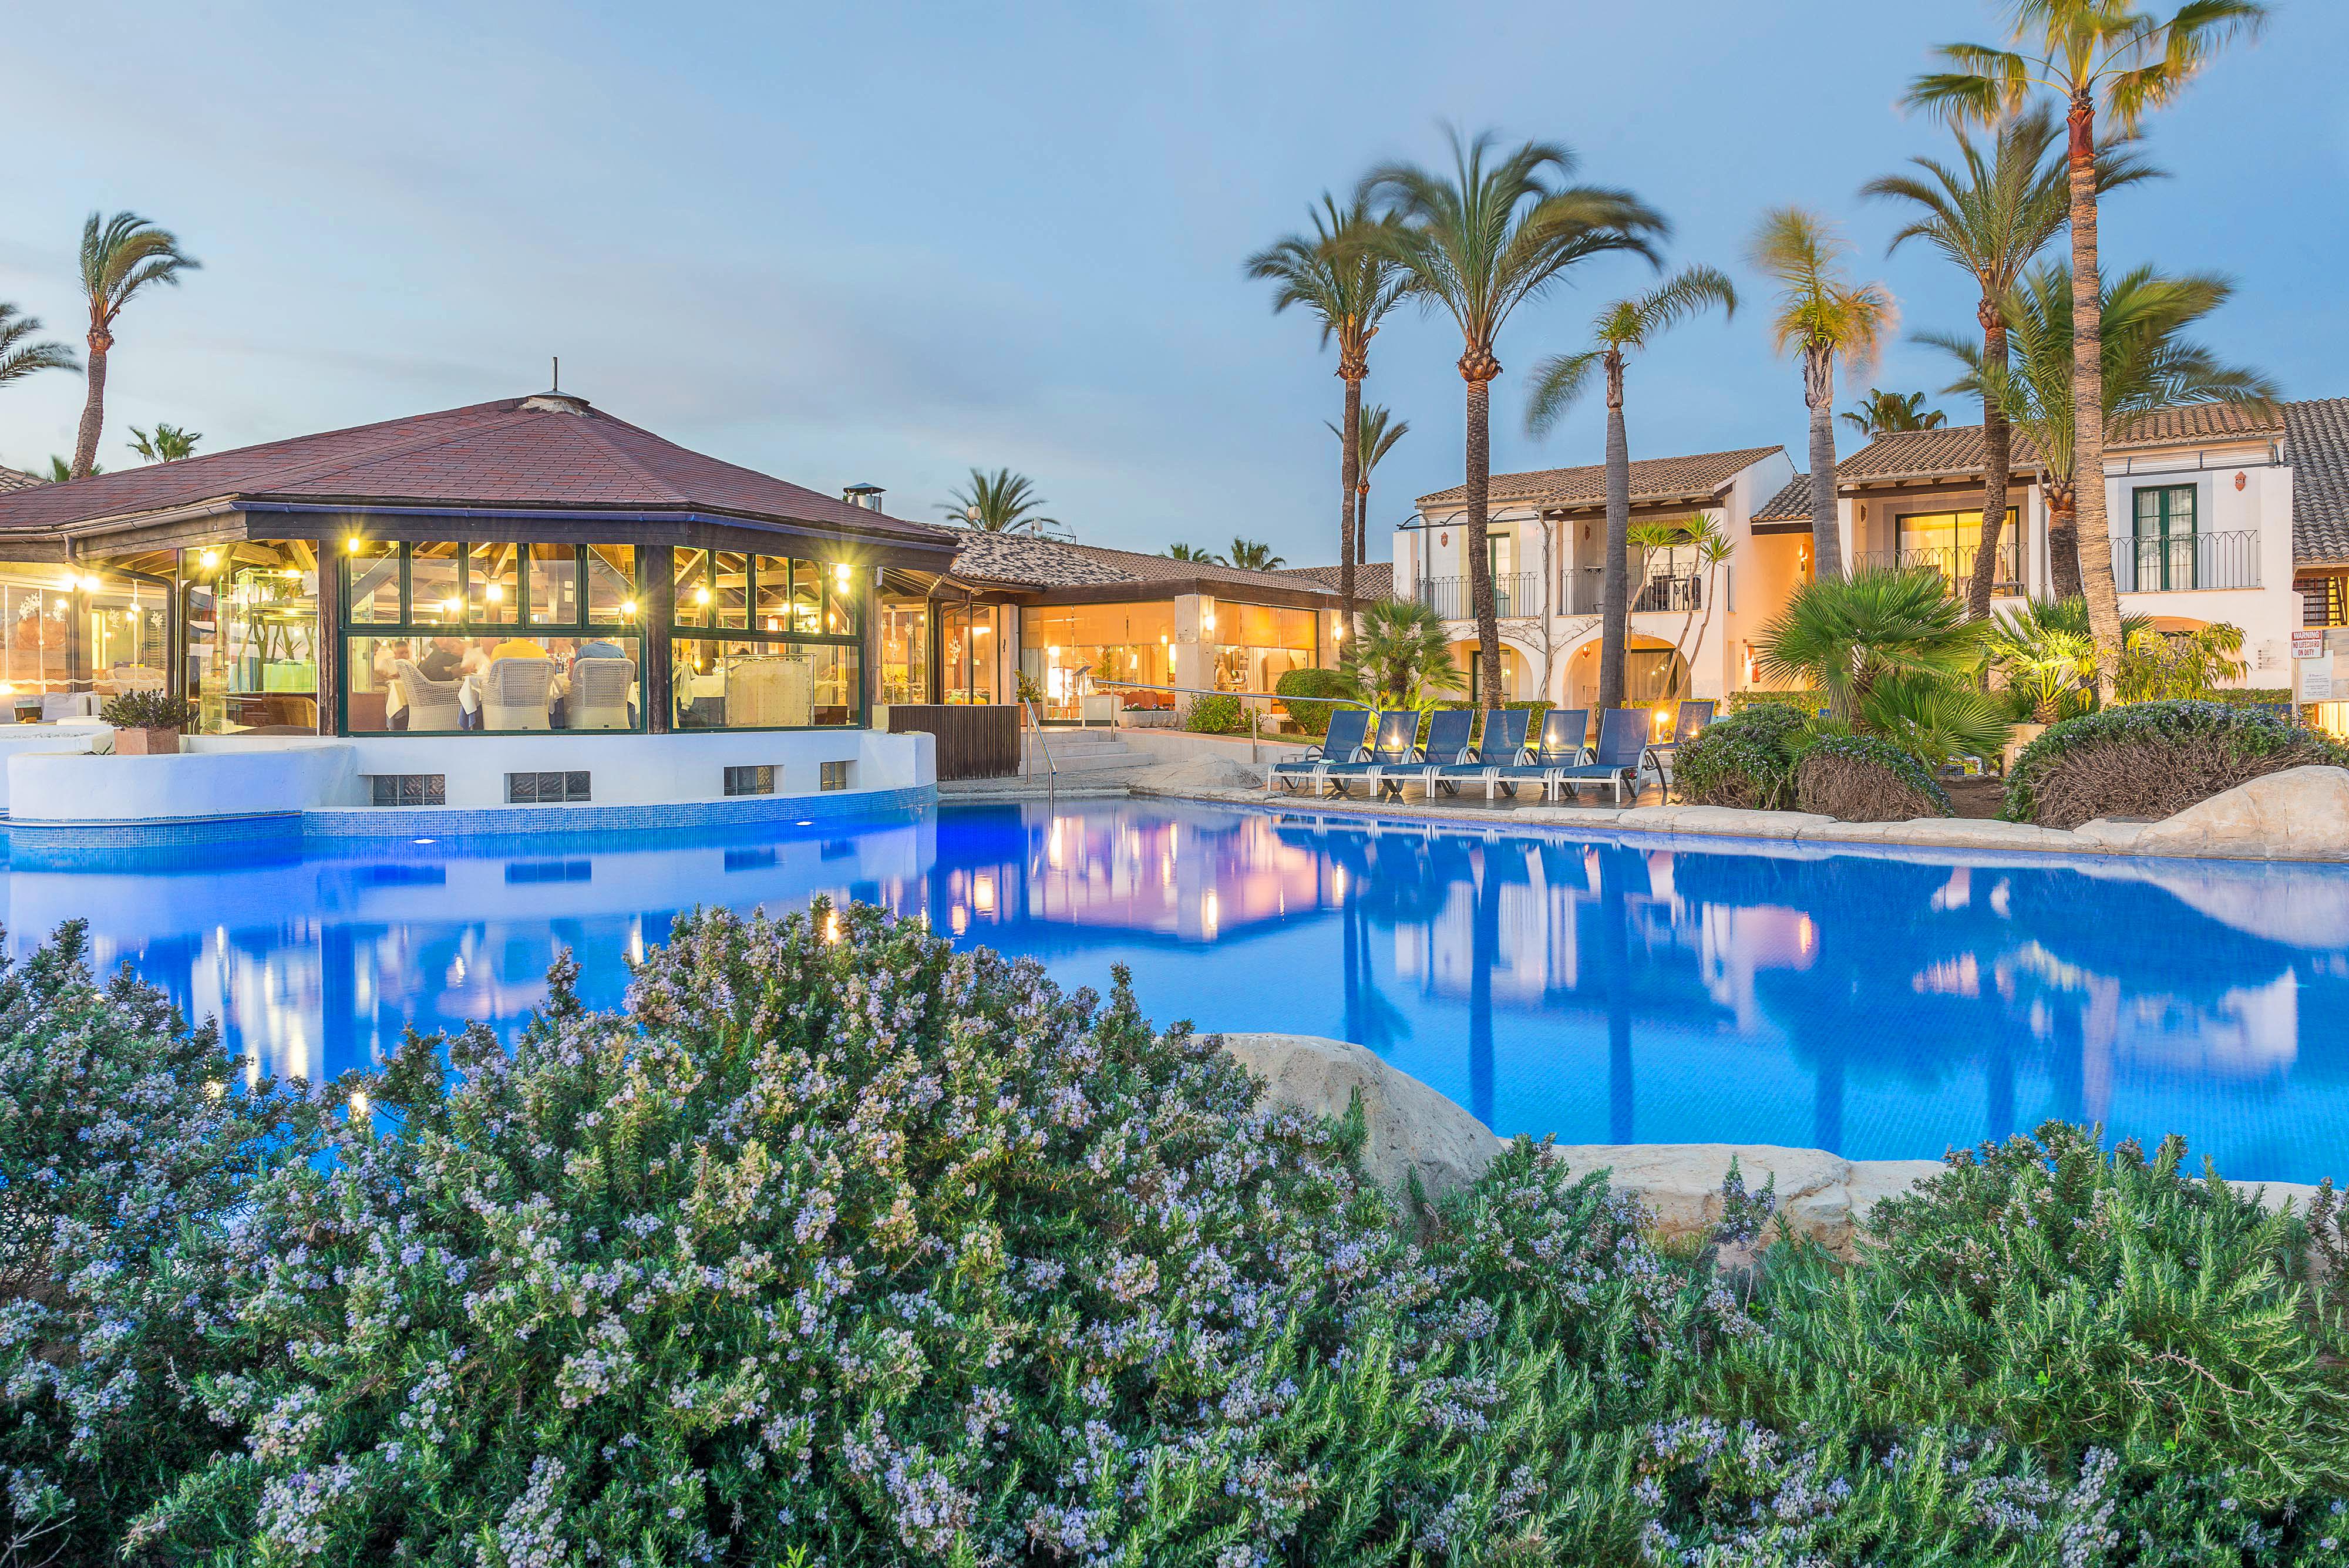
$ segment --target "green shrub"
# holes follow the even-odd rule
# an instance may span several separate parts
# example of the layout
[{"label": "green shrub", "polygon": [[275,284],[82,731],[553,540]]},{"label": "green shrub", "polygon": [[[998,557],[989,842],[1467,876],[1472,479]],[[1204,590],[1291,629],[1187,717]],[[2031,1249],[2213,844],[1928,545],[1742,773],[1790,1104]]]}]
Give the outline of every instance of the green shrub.
[{"label": "green shrub", "polygon": [[1250,722],[1244,705],[1237,697],[1226,693],[1195,697],[1184,717],[1184,729],[1195,732],[1223,734],[1245,734],[1250,732]]},{"label": "green shrub", "polygon": [[2240,706],[2198,700],[2127,704],[2086,714],[2054,725],[2022,751],[2009,772],[2003,815],[2009,820],[2067,828],[2097,817],[2116,816],[2159,819],[2264,774],[2306,764],[2349,765],[2349,750],[2323,734]]},{"label": "green shrub", "polygon": [[1922,816],[1951,816],[1954,812],[1947,794],[1913,753],[1877,736],[1826,734],[1814,739],[1796,763],[1795,796],[1798,808],[1848,821],[1905,821]]},{"label": "green shrub", "polygon": [[2248,704],[2260,705],[2291,704],[2294,700],[2292,689],[2223,688],[2209,691],[2203,700],[2231,705]]},{"label": "green shrub", "polygon": [[[1355,682],[1341,670],[1312,668],[1287,670],[1276,681],[1276,693],[1284,699],[1332,698],[1351,698],[1357,695]],[[1327,701],[1286,701],[1278,705],[1299,731],[1316,738],[1325,735],[1334,707]]]},{"label": "green shrub", "polygon": [[1726,711],[1733,716],[1751,709],[1766,706],[1785,706],[1795,708],[1807,717],[1823,710],[1828,706],[1826,694],[1816,690],[1782,690],[1754,688],[1731,692],[1726,699]]},{"label": "green shrub", "polygon": [[1711,724],[1697,738],[1680,746],[1674,766],[1674,791],[1687,802],[1752,809],[1788,809],[1795,801],[1795,766],[1811,741],[1804,711],[1792,704],[1772,702],[1745,705]]},{"label": "green shrub", "polygon": [[108,724],[125,729],[181,729],[197,717],[194,708],[183,699],[157,691],[142,690],[119,693],[102,705],[99,715]]}]

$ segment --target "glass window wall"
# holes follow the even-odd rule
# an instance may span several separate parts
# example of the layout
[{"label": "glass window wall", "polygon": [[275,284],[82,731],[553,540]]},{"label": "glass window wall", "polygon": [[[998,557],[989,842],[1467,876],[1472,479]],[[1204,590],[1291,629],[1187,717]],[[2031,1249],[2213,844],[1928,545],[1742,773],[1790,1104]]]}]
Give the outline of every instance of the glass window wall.
[{"label": "glass window wall", "polygon": [[[319,715],[317,639],[317,546],[310,541],[248,541],[181,553],[180,572],[186,628],[187,696],[198,711],[197,730],[212,734],[265,731],[316,732]],[[399,562],[360,552],[346,566],[346,586],[362,590],[352,605],[373,624],[397,624]]]},{"label": "glass window wall", "polygon": [[867,579],[848,565],[720,551],[676,551],[676,609],[672,635],[672,723],[676,729],[848,727],[864,722],[861,655],[862,591]]},{"label": "glass window wall", "polygon": [[1213,639],[1214,683],[1219,691],[1270,691],[1281,675],[1292,670],[1315,667],[1319,655],[1319,618],[1311,610],[1218,602],[1212,612],[1216,618],[1213,628],[1203,628]]},{"label": "glass window wall", "polygon": [[[103,699],[127,691],[162,688],[168,680],[169,584],[160,581],[80,566],[0,563],[0,701],[85,692]],[[14,718],[13,702],[0,719]]]},{"label": "glass window wall", "polygon": [[996,702],[996,672],[998,654],[997,607],[966,602],[943,604],[938,611],[942,696],[944,703],[985,705]]},{"label": "glass window wall", "polygon": [[[1174,684],[1174,607],[1171,601],[1030,607],[1020,610],[1020,659],[1022,670],[1045,691],[1044,717],[1062,719],[1081,718],[1081,698],[1101,689],[1099,682],[1122,680],[1162,687]],[[1172,708],[1175,699],[1164,693],[1122,690],[1116,693],[1126,709]]]},{"label": "glass window wall", "polygon": [[928,662],[928,601],[925,598],[890,598],[881,600],[881,701],[895,704],[921,704],[929,701]]}]

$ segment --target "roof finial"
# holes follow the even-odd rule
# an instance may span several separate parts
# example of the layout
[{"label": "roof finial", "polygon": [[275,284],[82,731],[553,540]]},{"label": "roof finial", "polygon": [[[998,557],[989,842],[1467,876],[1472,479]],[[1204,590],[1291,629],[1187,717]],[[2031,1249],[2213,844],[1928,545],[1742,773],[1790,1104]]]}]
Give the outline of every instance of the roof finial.
[{"label": "roof finial", "polygon": [[560,392],[559,356],[552,357],[553,370],[552,380],[552,389]]}]

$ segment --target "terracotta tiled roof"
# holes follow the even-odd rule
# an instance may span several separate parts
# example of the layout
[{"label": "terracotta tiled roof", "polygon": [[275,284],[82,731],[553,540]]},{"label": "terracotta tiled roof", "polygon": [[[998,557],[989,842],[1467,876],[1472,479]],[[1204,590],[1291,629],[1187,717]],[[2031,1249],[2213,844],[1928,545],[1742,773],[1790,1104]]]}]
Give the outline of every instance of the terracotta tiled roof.
[{"label": "terracotta tiled roof", "polygon": [[31,474],[0,466],[0,494],[36,487],[43,483]]},{"label": "terracotta tiled roof", "polygon": [[2286,460],[2293,469],[2293,524],[2295,561],[2349,564],[2349,397],[2287,403],[2282,406],[2286,433]]},{"label": "terracotta tiled roof", "polygon": [[[1716,494],[1739,471],[1784,449],[1775,446],[1636,461],[1630,466],[1630,499],[1635,505]],[[1604,464],[1491,476],[1489,494],[1493,504],[1536,504],[1549,507],[1568,508],[1604,505]],[[1464,484],[1418,498],[1421,510],[1463,504],[1465,498]]]},{"label": "terracotta tiled roof", "polygon": [[2282,404],[2261,410],[2240,404],[2203,403],[2159,410],[2124,424],[2107,434],[2106,450],[2124,450],[2206,441],[2251,441],[2281,436],[2286,428]]},{"label": "terracotta tiled roof", "polygon": [[[1986,459],[1986,444],[1982,426],[1974,425],[1881,434],[1858,452],[1837,462],[1836,472],[1839,484],[1889,479],[1924,479],[1970,476],[1981,472]],[[2017,433],[2011,442],[2010,468],[2018,473],[2037,469],[2036,451],[2028,439]]]},{"label": "terracotta tiled roof", "polygon": [[947,531],[928,524],[897,519],[680,447],[566,395],[505,400],[261,444],[0,495],[0,530],[62,528],[230,499],[354,504],[682,510],[712,512],[926,544],[948,540]]},{"label": "terracotta tiled roof", "polygon": [[[1357,597],[1362,599],[1381,599],[1392,597],[1392,566],[1391,563],[1359,563],[1355,569],[1355,589]],[[1340,588],[1341,566],[1334,565],[1286,569],[1279,575],[1304,579],[1336,593]]]},{"label": "terracotta tiled roof", "polygon": [[1779,523],[1808,520],[1813,513],[1808,473],[1796,473],[1783,489],[1754,512],[1751,519],[1754,523]]},{"label": "terracotta tiled roof", "polygon": [[956,530],[961,546],[951,573],[960,579],[1019,587],[1092,587],[1108,585],[1166,586],[1195,584],[1212,593],[1266,587],[1308,593],[1326,591],[1322,585],[1290,571],[1258,572],[1197,561],[1019,535]]}]

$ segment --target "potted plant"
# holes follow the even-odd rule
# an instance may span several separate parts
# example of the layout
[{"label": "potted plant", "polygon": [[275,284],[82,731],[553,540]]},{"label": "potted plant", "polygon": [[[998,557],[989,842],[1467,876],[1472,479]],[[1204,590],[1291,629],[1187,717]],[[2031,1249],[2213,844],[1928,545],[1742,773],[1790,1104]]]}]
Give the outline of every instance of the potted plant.
[{"label": "potted plant", "polygon": [[194,718],[194,710],[185,700],[157,691],[134,691],[112,698],[101,708],[101,718],[115,728],[114,749],[117,755],[156,755],[178,753],[181,729]]}]

